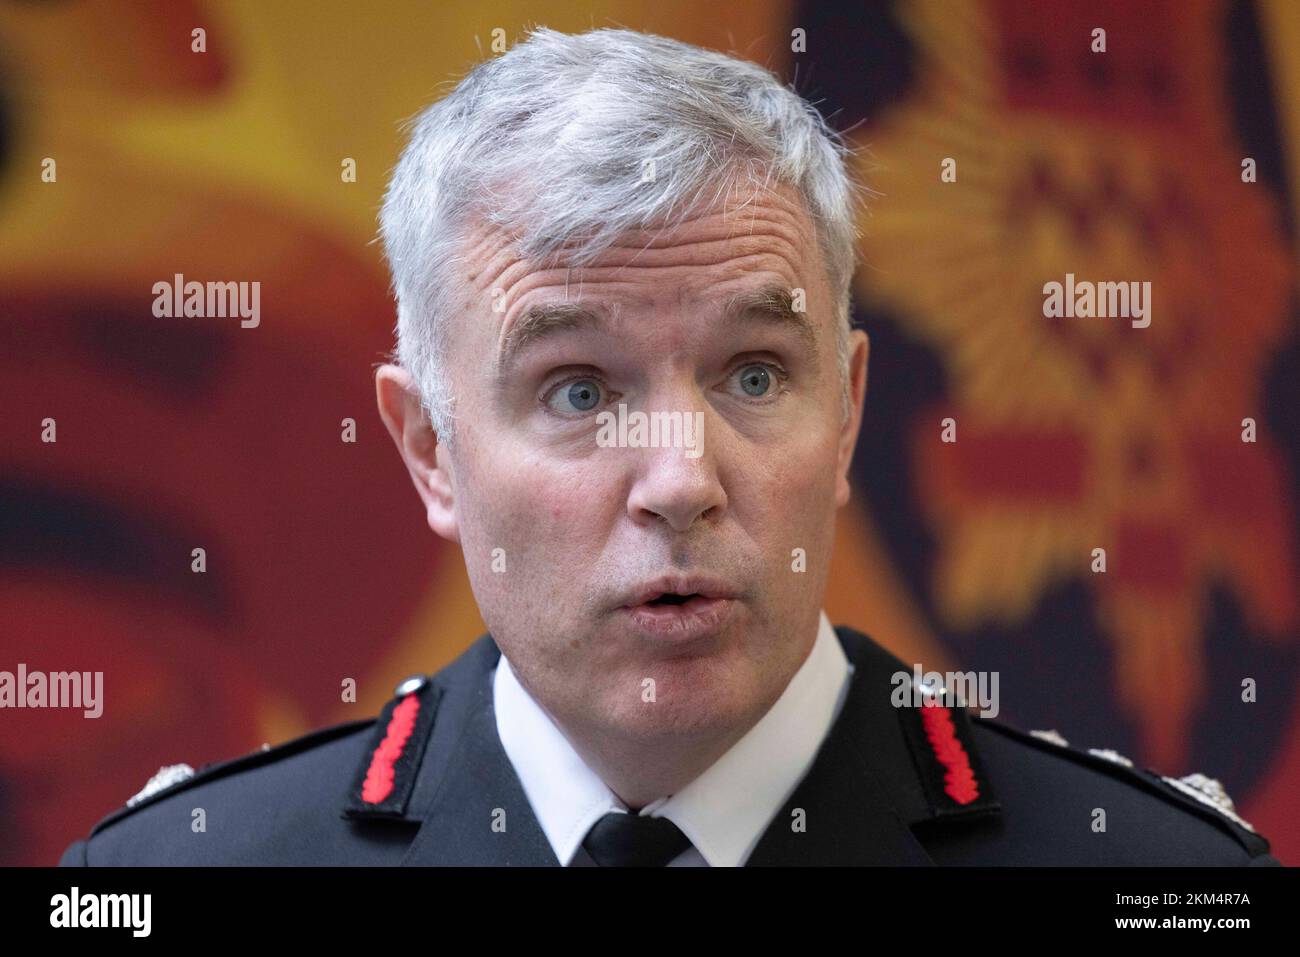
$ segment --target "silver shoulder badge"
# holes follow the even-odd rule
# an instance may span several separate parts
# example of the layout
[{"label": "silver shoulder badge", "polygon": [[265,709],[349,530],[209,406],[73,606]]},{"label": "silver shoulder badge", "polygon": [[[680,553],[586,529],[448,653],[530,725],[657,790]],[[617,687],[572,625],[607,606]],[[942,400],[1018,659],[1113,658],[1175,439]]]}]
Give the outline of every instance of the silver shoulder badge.
[{"label": "silver shoulder badge", "polygon": [[1178,790],[1209,806],[1251,832],[1256,833],[1254,827],[1238,815],[1235,811],[1235,805],[1219,780],[1199,773],[1194,773],[1180,778],[1161,775],[1161,779]]},{"label": "silver shoulder badge", "polygon": [[125,802],[127,807],[131,807],[159,792],[186,780],[195,775],[195,770],[187,764],[181,763],[163,767],[149,779],[143,789]]},{"label": "silver shoulder badge", "polygon": [[[1134,768],[1134,763],[1129,758],[1112,749],[1087,748],[1087,753],[1127,768]],[[1063,748],[1069,748],[1068,741],[1056,731],[1057,730],[1036,730],[1030,731],[1030,735]]]},{"label": "silver shoulder badge", "polygon": [[[1234,803],[1219,780],[1194,772],[1181,778],[1159,775],[1160,779],[1181,792],[1210,807],[1252,833],[1257,833],[1252,825],[1236,813]],[[1089,754],[1131,769],[1135,768],[1134,761],[1111,749],[1087,748]],[[1064,748],[1069,744],[1055,729],[1049,730],[1033,730],[1029,732],[1032,736]]]},{"label": "silver shoulder badge", "polygon": [[1061,747],[1068,747],[1068,741],[1054,729],[1049,730],[1030,730],[1030,735]]},{"label": "silver shoulder badge", "polygon": [[1088,753],[1128,768],[1133,768],[1134,764],[1132,760],[1112,749],[1106,749],[1088,748]]}]

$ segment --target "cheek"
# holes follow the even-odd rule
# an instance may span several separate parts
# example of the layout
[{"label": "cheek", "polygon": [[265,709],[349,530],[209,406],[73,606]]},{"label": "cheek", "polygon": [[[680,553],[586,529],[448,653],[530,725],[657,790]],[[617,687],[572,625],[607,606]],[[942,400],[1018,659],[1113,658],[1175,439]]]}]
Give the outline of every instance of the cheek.
[{"label": "cheek", "polygon": [[771,531],[779,536],[807,526],[809,519],[834,511],[835,470],[837,462],[837,445],[834,436],[828,436],[817,430],[811,429],[792,435],[792,441],[778,452],[765,452],[760,460],[751,463],[747,472],[755,478],[748,485],[754,499],[762,502],[769,513]]},{"label": "cheek", "polygon": [[[769,594],[785,601],[795,594],[804,594],[819,581],[829,562],[829,553],[834,535],[836,508],[834,495],[836,451],[834,440],[818,434],[803,436],[749,471],[750,478],[738,492],[745,516],[741,522],[762,557]],[[792,574],[796,561],[801,561],[803,574]]]},{"label": "cheek", "polygon": [[499,534],[508,538],[521,555],[537,555],[556,571],[565,564],[558,560],[556,549],[595,546],[605,539],[599,526],[616,506],[614,485],[592,463],[546,463],[522,455],[512,463],[501,462],[497,477],[484,487],[484,507],[491,511],[487,517]]}]

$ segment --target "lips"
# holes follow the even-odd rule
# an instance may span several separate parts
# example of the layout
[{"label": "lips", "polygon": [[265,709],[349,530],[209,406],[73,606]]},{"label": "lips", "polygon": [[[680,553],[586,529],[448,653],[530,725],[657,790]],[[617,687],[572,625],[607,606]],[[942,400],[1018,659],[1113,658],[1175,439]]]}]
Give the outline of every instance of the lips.
[{"label": "lips", "polygon": [[727,598],[708,598],[696,595],[679,605],[669,604],[643,604],[620,609],[620,613],[633,631],[645,639],[681,645],[717,639],[737,612],[737,601]]},{"label": "lips", "polygon": [[686,577],[665,576],[636,588],[629,593],[619,611],[633,632],[646,639],[698,648],[701,641],[712,641],[718,638],[737,613],[739,590],[717,579],[696,576]]},{"label": "lips", "polygon": [[706,597],[698,595],[693,595],[680,601],[649,602],[633,607],[629,610],[660,620],[666,620],[694,615],[719,607],[727,602],[727,599]]},{"label": "lips", "polygon": [[696,576],[690,577],[665,576],[636,587],[623,597],[622,608],[642,608],[670,610],[674,608],[687,609],[702,606],[703,601],[732,599],[738,597],[738,590],[717,579]]}]

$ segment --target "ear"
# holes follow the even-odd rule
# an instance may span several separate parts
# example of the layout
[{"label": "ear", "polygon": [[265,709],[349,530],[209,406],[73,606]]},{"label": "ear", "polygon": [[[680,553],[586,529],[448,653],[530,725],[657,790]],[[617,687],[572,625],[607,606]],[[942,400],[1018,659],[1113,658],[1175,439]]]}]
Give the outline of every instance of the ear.
[{"label": "ear", "polygon": [[425,507],[429,526],[438,535],[451,541],[460,542],[454,499],[454,478],[446,443],[440,443],[421,404],[418,391],[408,371],[396,365],[384,364],[376,371],[376,393],[379,412],[407,468],[413,483]]},{"label": "ear", "polygon": [[849,364],[850,394],[850,413],[841,430],[839,445],[837,468],[836,503],[838,508],[848,504],[851,488],[848,476],[859,434],[867,382],[867,371],[869,352],[869,337],[861,329],[852,331],[850,338],[851,355]]}]

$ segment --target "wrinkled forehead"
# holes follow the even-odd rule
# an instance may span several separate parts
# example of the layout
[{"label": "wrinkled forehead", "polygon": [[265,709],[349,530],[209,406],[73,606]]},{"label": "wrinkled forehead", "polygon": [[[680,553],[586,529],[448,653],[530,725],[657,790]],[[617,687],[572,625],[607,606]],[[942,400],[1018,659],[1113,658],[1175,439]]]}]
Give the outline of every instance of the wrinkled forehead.
[{"label": "wrinkled forehead", "polygon": [[799,191],[785,184],[768,185],[744,183],[703,195],[688,207],[647,225],[635,225],[593,244],[580,235],[557,247],[550,238],[530,233],[526,224],[505,226],[492,221],[492,211],[474,210],[467,215],[459,236],[456,272],[471,305],[486,303],[501,316],[537,282],[544,284],[562,273],[568,286],[595,279],[617,281],[620,276],[645,278],[640,270],[657,269],[662,280],[708,284],[713,278],[709,271],[732,265],[734,271],[747,265],[783,274],[792,286],[808,286],[827,281],[815,227]]},{"label": "wrinkled forehead", "polygon": [[[828,281],[811,220],[797,190],[760,190],[694,208],[669,224],[622,231],[590,261],[530,258],[521,251],[523,240],[480,216],[465,236],[458,265],[465,306],[446,317],[451,379],[462,387],[469,384],[466,374],[484,387],[500,389],[524,368],[530,356],[561,355],[564,341],[594,343],[626,338],[634,320],[639,350],[653,340],[658,361],[677,361],[693,341],[706,357],[718,337],[736,336],[797,352],[813,371],[822,367],[834,345]],[[656,320],[650,327],[640,324],[646,316]]]}]

